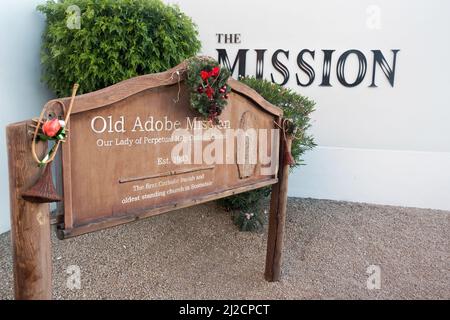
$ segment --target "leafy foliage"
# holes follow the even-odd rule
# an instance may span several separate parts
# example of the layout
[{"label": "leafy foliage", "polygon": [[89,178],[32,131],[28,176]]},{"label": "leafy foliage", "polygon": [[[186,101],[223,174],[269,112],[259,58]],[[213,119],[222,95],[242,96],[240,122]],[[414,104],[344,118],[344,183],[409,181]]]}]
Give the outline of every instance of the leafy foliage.
[{"label": "leafy foliage", "polygon": [[258,210],[256,210],[252,212],[246,212],[240,211],[235,213],[234,216],[234,223],[239,227],[240,231],[259,231],[263,228],[265,221],[265,215],[261,212]]},{"label": "leafy foliage", "polygon": [[221,67],[218,62],[210,58],[204,57],[194,57],[189,59],[187,67],[187,84],[190,89],[190,98],[191,106],[203,115],[213,121],[217,121],[217,117],[220,115],[227,104],[228,94],[232,89],[226,85],[227,81],[230,76],[230,70]]},{"label": "leafy foliage", "polygon": [[298,138],[294,139],[292,143],[292,154],[296,163],[293,167],[303,164],[302,154],[311,149],[316,145],[313,138],[307,131],[311,126],[310,121],[310,115],[315,109],[315,102],[310,99],[299,94],[290,89],[271,82],[266,80],[257,79],[253,77],[245,77],[240,79],[240,81],[257,91],[264,99],[277,106],[283,109],[283,116],[286,118],[291,119],[297,128]]},{"label": "leafy foliage", "polygon": [[[257,79],[253,77],[244,77],[239,80],[251,87],[269,102],[283,109],[284,117],[291,119],[297,128],[297,138],[293,140],[291,152],[296,163],[293,167],[303,164],[302,155],[308,150],[312,149],[315,145],[313,137],[306,132],[310,127],[310,115],[314,110],[315,102],[289,89],[265,80]],[[267,197],[270,193],[271,187],[264,187],[264,188],[235,195],[222,199],[218,200],[219,205],[223,206],[228,210],[256,211],[256,208],[260,200]]]},{"label": "leafy foliage", "polygon": [[[176,65],[185,59],[194,55],[199,51],[201,45],[197,38],[198,34],[195,24],[177,6],[167,5],[158,0],[63,0],[59,2],[49,1],[43,5],[38,6],[38,10],[45,14],[47,19],[47,26],[43,36],[41,59],[43,67],[43,79],[58,96],[69,96],[72,84],[76,82],[80,84],[80,93],[91,92],[129,78],[139,75],[164,71]],[[70,13],[67,9],[72,5],[79,6],[81,13],[81,29],[71,29],[66,26]]]},{"label": "leafy foliage", "polygon": [[223,207],[230,211],[233,210],[241,210],[248,211],[254,209],[258,204],[260,200],[269,196],[271,191],[271,187],[266,187],[264,188],[256,189],[249,192],[240,193],[240,194],[217,200],[218,204]]}]

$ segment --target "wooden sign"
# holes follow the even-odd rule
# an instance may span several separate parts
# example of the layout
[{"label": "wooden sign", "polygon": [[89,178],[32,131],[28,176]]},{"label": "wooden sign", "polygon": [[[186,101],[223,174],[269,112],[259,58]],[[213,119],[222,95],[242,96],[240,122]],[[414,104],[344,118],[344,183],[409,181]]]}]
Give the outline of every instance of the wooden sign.
[{"label": "wooden sign", "polygon": [[[67,142],[63,144],[64,224],[59,236],[67,237],[108,227],[176,209],[193,205],[276,183],[276,172],[278,164],[278,137],[275,123],[282,114],[281,110],[265,101],[255,92],[237,81],[229,80],[232,90],[228,104],[221,116],[218,124],[214,126],[190,107],[189,94],[183,80],[184,65],[163,73],[133,78],[99,91],[79,96],[75,99],[69,128],[71,133]],[[270,158],[269,163],[261,164],[260,154]],[[252,132],[252,138],[239,134]],[[240,162],[238,154],[244,154]]]},{"label": "wooden sign", "polygon": [[[163,73],[136,77],[98,91],[78,96],[74,100],[66,141],[62,145],[62,181],[64,214],[63,222],[58,225],[58,237],[62,239],[186,207],[266,186],[273,185],[271,202],[266,270],[266,279],[272,281],[279,280],[286,205],[288,168],[284,160],[285,151],[290,145],[290,139],[282,141],[286,135],[279,133],[282,122],[282,110],[266,101],[252,89],[230,78],[227,85],[231,87],[228,104],[215,124],[203,119],[190,105],[188,88],[185,84],[186,62]],[[24,148],[16,148],[30,143],[25,133],[30,121],[8,126],[7,130],[12,204],[11,208],[13,239],[25,238],[39,242],[31,247],[22,241],[13,241],[16,260],[31,268],[18,272],[19,264],[15,266],[17,279],[34,272],[34,277],[43,281],[31,285],[21,281],[19,287],[31,290],[29,295],[15,295],[22,298],[47,297],[51,275],[34,266],[49,263],[49,250],[39,251],[41,247],[49,247],[48,229],[43,229],[32,219],[23,220],[23,210],[42,213],[46,205],[29,203],[19,196],[30,180],[35,181],[39,171],[29,169],[31,157]],[[70,98],[49,101],[45,107],[57,116],[63,116],[67,110]],[[30,262],[26,259],[31,255],[36,259]]]}]

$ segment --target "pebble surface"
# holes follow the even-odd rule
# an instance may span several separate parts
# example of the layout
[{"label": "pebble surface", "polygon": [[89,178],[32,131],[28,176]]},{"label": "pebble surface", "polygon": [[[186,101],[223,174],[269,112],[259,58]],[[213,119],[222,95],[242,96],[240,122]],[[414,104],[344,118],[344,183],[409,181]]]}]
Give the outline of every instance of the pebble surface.
[{"label": "pebble surface", "polygon": [[[286,235],[282,281],[275,283],[266,282],[263,275],[266,249],[266,231],[259,233],[239,232],[229,214],[212,203],[185,209],[62,241],[53,236],[53,299],[450,299],[450,212],[444,211],[309,199],[289,198],[286,225]],[[0,299],[12,299],[12,264],[9,232],[0,235]],[[379,266],[381,273],[381,289],[368,290],[367,286],[369,265]],[[68,271],[72,265],[78,266],[81,274],[81,289],[69,289],[67,285]]]}]

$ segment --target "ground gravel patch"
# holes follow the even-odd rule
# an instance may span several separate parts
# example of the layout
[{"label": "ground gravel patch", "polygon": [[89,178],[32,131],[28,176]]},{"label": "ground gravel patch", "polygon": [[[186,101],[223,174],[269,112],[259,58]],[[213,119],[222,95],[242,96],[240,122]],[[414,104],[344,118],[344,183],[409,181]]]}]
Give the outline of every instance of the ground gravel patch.
[{"label": "ground gravel patch", "polygon": [[[62,241],[53,236],[53,299],[347,299],[450,299],[450,212],[444,211],[309,199],[289,198],[288,203],[285,250],[282,281],[275,283],[266,282],[263,275],[266,245],[266,231],[259,233],[240,232],[233,224],[229,213],[222,210],[213,203],[194,207]],[[13,299],[10,232],[0,235],[0,299]],[[381,268],[381,290],[367,290],[367,267],[375,264]],[[81,290],[67,289],[67,267],[77,264],[81,271]]]}]

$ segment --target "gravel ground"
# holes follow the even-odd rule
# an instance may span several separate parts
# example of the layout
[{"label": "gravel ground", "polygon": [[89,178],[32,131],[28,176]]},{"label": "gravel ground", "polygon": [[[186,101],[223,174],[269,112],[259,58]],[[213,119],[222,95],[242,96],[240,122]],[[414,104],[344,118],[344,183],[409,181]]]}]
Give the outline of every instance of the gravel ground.
[{"label": "gravel ground", "polygon": [[[253,233],[239,232],[230,219],[230,214],[210,204],[190,208],[63,241],[53,239],[54,299],[286,299],[450,299],[450,212],[442,211],[319,200],[289,198],[286,239],[282,282],[267,283],[263,277],[267,233]],[[12,268],[9,233],[0,235],[0,299],[12,299]],[[71,290],[66,287],[67,269],[72,264],[81,268],[81,290]],[[367,290],[368,265],[378,265],[381,269],[381,289]]]}]

